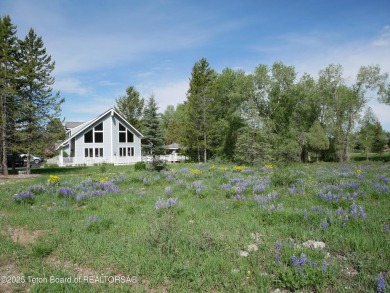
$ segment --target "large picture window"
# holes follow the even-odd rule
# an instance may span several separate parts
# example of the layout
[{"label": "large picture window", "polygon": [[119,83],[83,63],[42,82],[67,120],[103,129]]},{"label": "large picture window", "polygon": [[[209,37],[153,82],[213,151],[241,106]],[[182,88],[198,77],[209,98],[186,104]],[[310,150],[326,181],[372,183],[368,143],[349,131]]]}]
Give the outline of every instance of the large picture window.
[{"label": "large picture window", "polygon": [[103,122],[102,122],[96,126],[92,129],[86,133],[84,135],[84,143],[103,143]]},{"label": "large picture window", "polygon": [[122,143],[130,143],[134,142],[134,137],[133,133],[130,132],[126,127],[119,123],[119,142]]}]

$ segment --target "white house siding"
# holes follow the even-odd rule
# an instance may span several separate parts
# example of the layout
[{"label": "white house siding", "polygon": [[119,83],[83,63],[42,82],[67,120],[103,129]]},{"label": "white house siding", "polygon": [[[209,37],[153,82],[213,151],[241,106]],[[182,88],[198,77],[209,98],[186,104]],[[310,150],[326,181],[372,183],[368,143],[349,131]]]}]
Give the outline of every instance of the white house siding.
[{"label": "white house siding", "polygon": [[[112,120],[112,139],[114,164],[129,164],[141,161],[141,139],[136,133],[133,128],[130,127],[130,125],[118,117],[113,115]],[[119,124],[120,123],[133,133],[134,139],[134,143],[119,143]],[[120,156],[120,148],[126,148],[133,147],[134,149],[134,156]]]},{"label": "white house siding", "polygon": [[[60,158],[59,165],[65,165],[69,164],[76,165],[81,165],[85,164],[89,165],[106,162],[106,163],[123,164],[130,164],[141,161],[141,135],[129,124],[114,112],[110,111],[98,119],[79,133],[73,138],[69,142],[67,145],[62,146],[62,150],[66,151],[70,156],[71,152],[70,146],[73,139],[75,140],[74,149],[74,157]],[[103,122],[103,143],[84,143],[84,135],[89,131]],[[134,142],[130,143],[119,143],[119,124],[120,123],[133,134]],[[95,156],[95,149],[99,149],[103,148],[103,157]],[[85,148],[92,149],[92,156],[85,157]],[[134,152],[133,151],[134,156],[128,156],[127,152],[128,148],[133,148]],[[125,148],[121,150],[126,150],[126,156],[120,156],[120,148]]]}]

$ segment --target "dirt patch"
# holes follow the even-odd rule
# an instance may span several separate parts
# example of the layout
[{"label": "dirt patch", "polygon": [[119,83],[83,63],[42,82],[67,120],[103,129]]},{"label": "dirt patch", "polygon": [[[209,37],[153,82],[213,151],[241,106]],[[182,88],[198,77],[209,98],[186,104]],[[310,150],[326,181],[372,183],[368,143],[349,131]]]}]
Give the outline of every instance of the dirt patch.
[{"label": "dirt patch", "polygon": [[48,232],[48,230],[36,230],[32,231],[26,230],[22,228],[8,228],[8,232],[11,238],[14,242],[23,246],[28,246],[28,245],[33,243],[40,236]]},{"label": "dirt patch", "polygon": [[46,262],[51,266],[56,268],[60,268],[66,271],[67,272],[77,276],[78,277],[90,276],[94,276],[95,277],[100,275],[99,273],[95,271],[90,268],[68,261],[64,261],[60,260],[55,257],[51,256],[50,255],[47,259],[46,257]]},{"label": "dirt patch", "polygon": [[[10,263],[9,262],[4,264],[0,262],[0,276],[4,278],[0,283],[0,292],[7,293],[11,293],[15,291],[13,289],[16,285],[19,289],[23,288],[23,291],[24,292],[28,292],[27,287],[28,286],[25,277],[21,274],[16,265],[14,262]],[[18,292],[22,292],[22,291],[18,290],[16,291]]]},{"label": "dirt patch", "polygon": [[17,175],[0,175],[0,185],[3,185],[20,181],[27,179],[31,179],[36,178],[40,176],[39,174],[21,174]]}]

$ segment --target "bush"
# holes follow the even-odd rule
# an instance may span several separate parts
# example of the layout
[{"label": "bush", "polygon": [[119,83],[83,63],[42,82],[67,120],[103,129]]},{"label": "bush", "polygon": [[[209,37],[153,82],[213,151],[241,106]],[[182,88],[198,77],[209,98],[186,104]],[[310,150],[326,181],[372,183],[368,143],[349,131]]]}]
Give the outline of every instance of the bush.
[{"label": "bush", "polygon": [[146,169],[146,165],[145,162],[141,161],[142,162],[137,162],[134,167],[135,169],[135,171],[142,171]]}]

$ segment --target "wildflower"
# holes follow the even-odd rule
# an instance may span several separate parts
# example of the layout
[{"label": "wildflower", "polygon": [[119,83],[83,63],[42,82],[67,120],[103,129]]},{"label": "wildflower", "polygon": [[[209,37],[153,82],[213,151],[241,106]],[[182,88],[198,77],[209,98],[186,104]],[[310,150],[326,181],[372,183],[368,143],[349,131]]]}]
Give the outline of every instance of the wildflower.
[{"label": "wildflower", "polygon": [[232,188],[232,185],[228,183],[227,184],[223,184],[221,185],[221,189],[228,189]]},{"label": "wildflower", "polygon": [[48,181],[49,184],[54,185],[58,185],[60,182],[60,177],[55,175],[50,175]]},{"label": "wildflower", "polygon": [[239,172],[244,170],[244,167],[242,166],[234,166],[233,169],[234,172]]},{"label": "wildflower", "polygon": [[357,169],[356,172],[359,176],[362,171],[361,169]]},{"label": "wildflower", "polygon": [[266,188],[264,184],[265,183],[259,183],[261,184],[255,185],[252,187],[254,193],[255,192],[260,192],[265,190]]},{"label": "wildflower", "polygon": [[191,169],[190,172],[191,170],[191,174],[195,176],[203,174],[202,173],[202,171],[198,169]]},{"label": "wildflower", "polygon": [[305,208],[303,214],[304,215],[304,219],[307,219],[307,211]]},{"label": "wildflower", "polygon": [[166,208],[166,204],[164,200],[162,199],[158,199],[155,204],[156,211],[159,212],[160,209],[165,208]]},{"label": "wildflower", "polygon": [[232,198],[233,200],[238,201],[245,201],[246,199],[246,197],[240,194],[238,194],[233,197]]},{"label": "wildflower", "polygon": [[76,191],[70,188],[66,187],[61,187],[58,192],[60,192],[58,193],[64,197],[75,197],[76,195]]},{"label": "wildflower", "polygon": [[98,216],[96,215],[91,215],[93,216],[89,216],[86,221],[86,226],[88,229],[91,225],[92,224],[97,222],[98,220]]},{"label": "wildflower", "polygon": [[166,204],[168,208],[172,206],[177,206],[178,204],[178,203],[175,199],[171,198],[169,198],[168,197],[167,202]]},{"label": "wildflower", "polygon": [[327,219],[323,219],[320,224],[321,228],[324,230],[328,229],[329,225],[329,222],[328,224]]},{"label": "wildflower", "polygon": [[279,252],[275,254],[275,260],[276,262],[280,262],[281,258],[280,253]]},{"label": "wildflower", "polygon": [[167,186],[164,191],[165,191],[165,194],[169,195],[173,193],[173,191],[171,187],[169,186]]},{"label": "wildflower", "polygon": [[383,232],[385,232],[385,233],[389,231],[389,225],[386,223],[384,223],[383,228]]},{"label": "wildflower", "polygon": [[303,267],[305,265],[307,258],[305,254],[303,252],[300,257],[299,262],[298,262],[300,267]]},{"label": "wildflower", "polygon": [[354,218],[356,218],[358,215],[357,205],[354,203],[350,206],[351,217]]},{"label": "wildflower", "polygon": [[41,185],[33,185],[29,187],[29,191],[33,192],[34,193],[40,193],[44,192],[44,187]]},{"label": "wildflower", "polygon": [[327,262],[324,260],[322,264],[322,272],[325,273],[327,269]]},{"label": "wildflower", "polygon": [[35,194],[30,191],[23,191],[25,192],[21,192],[15,195],[14,195],[13,199],[17,202],[20,203],[24,202],[32,204],[33,203],[35,199]]},{"label": "wildflower", "polygon": [[282,247],[282,244],[278,241],[276,241],[275,248],[280,251]]},{"label": "wildflower", "polygon": [[266,165],[262,168],[268,169],[272,169],[273,167],[273,165],[272,164],[268,164]]},{"label": "wildflower", "polygon": [[295,255],[294,253],[294,255],[290,257],[290,259],[293,264],[295,268],[299,269],[299,261]]},{"label": "wildflower", "polygon": [[384,293],[385,291],[385,281],[384,277],[382,273],[381,272],[378,276],[377,281],[377,292],[380,293]]},{"label": "wildflower", "polygon": [[81,193],[83,194],[79,194],[76,198],[76,201],[79,202],[80,202],[92,196],[88,193]]}]

